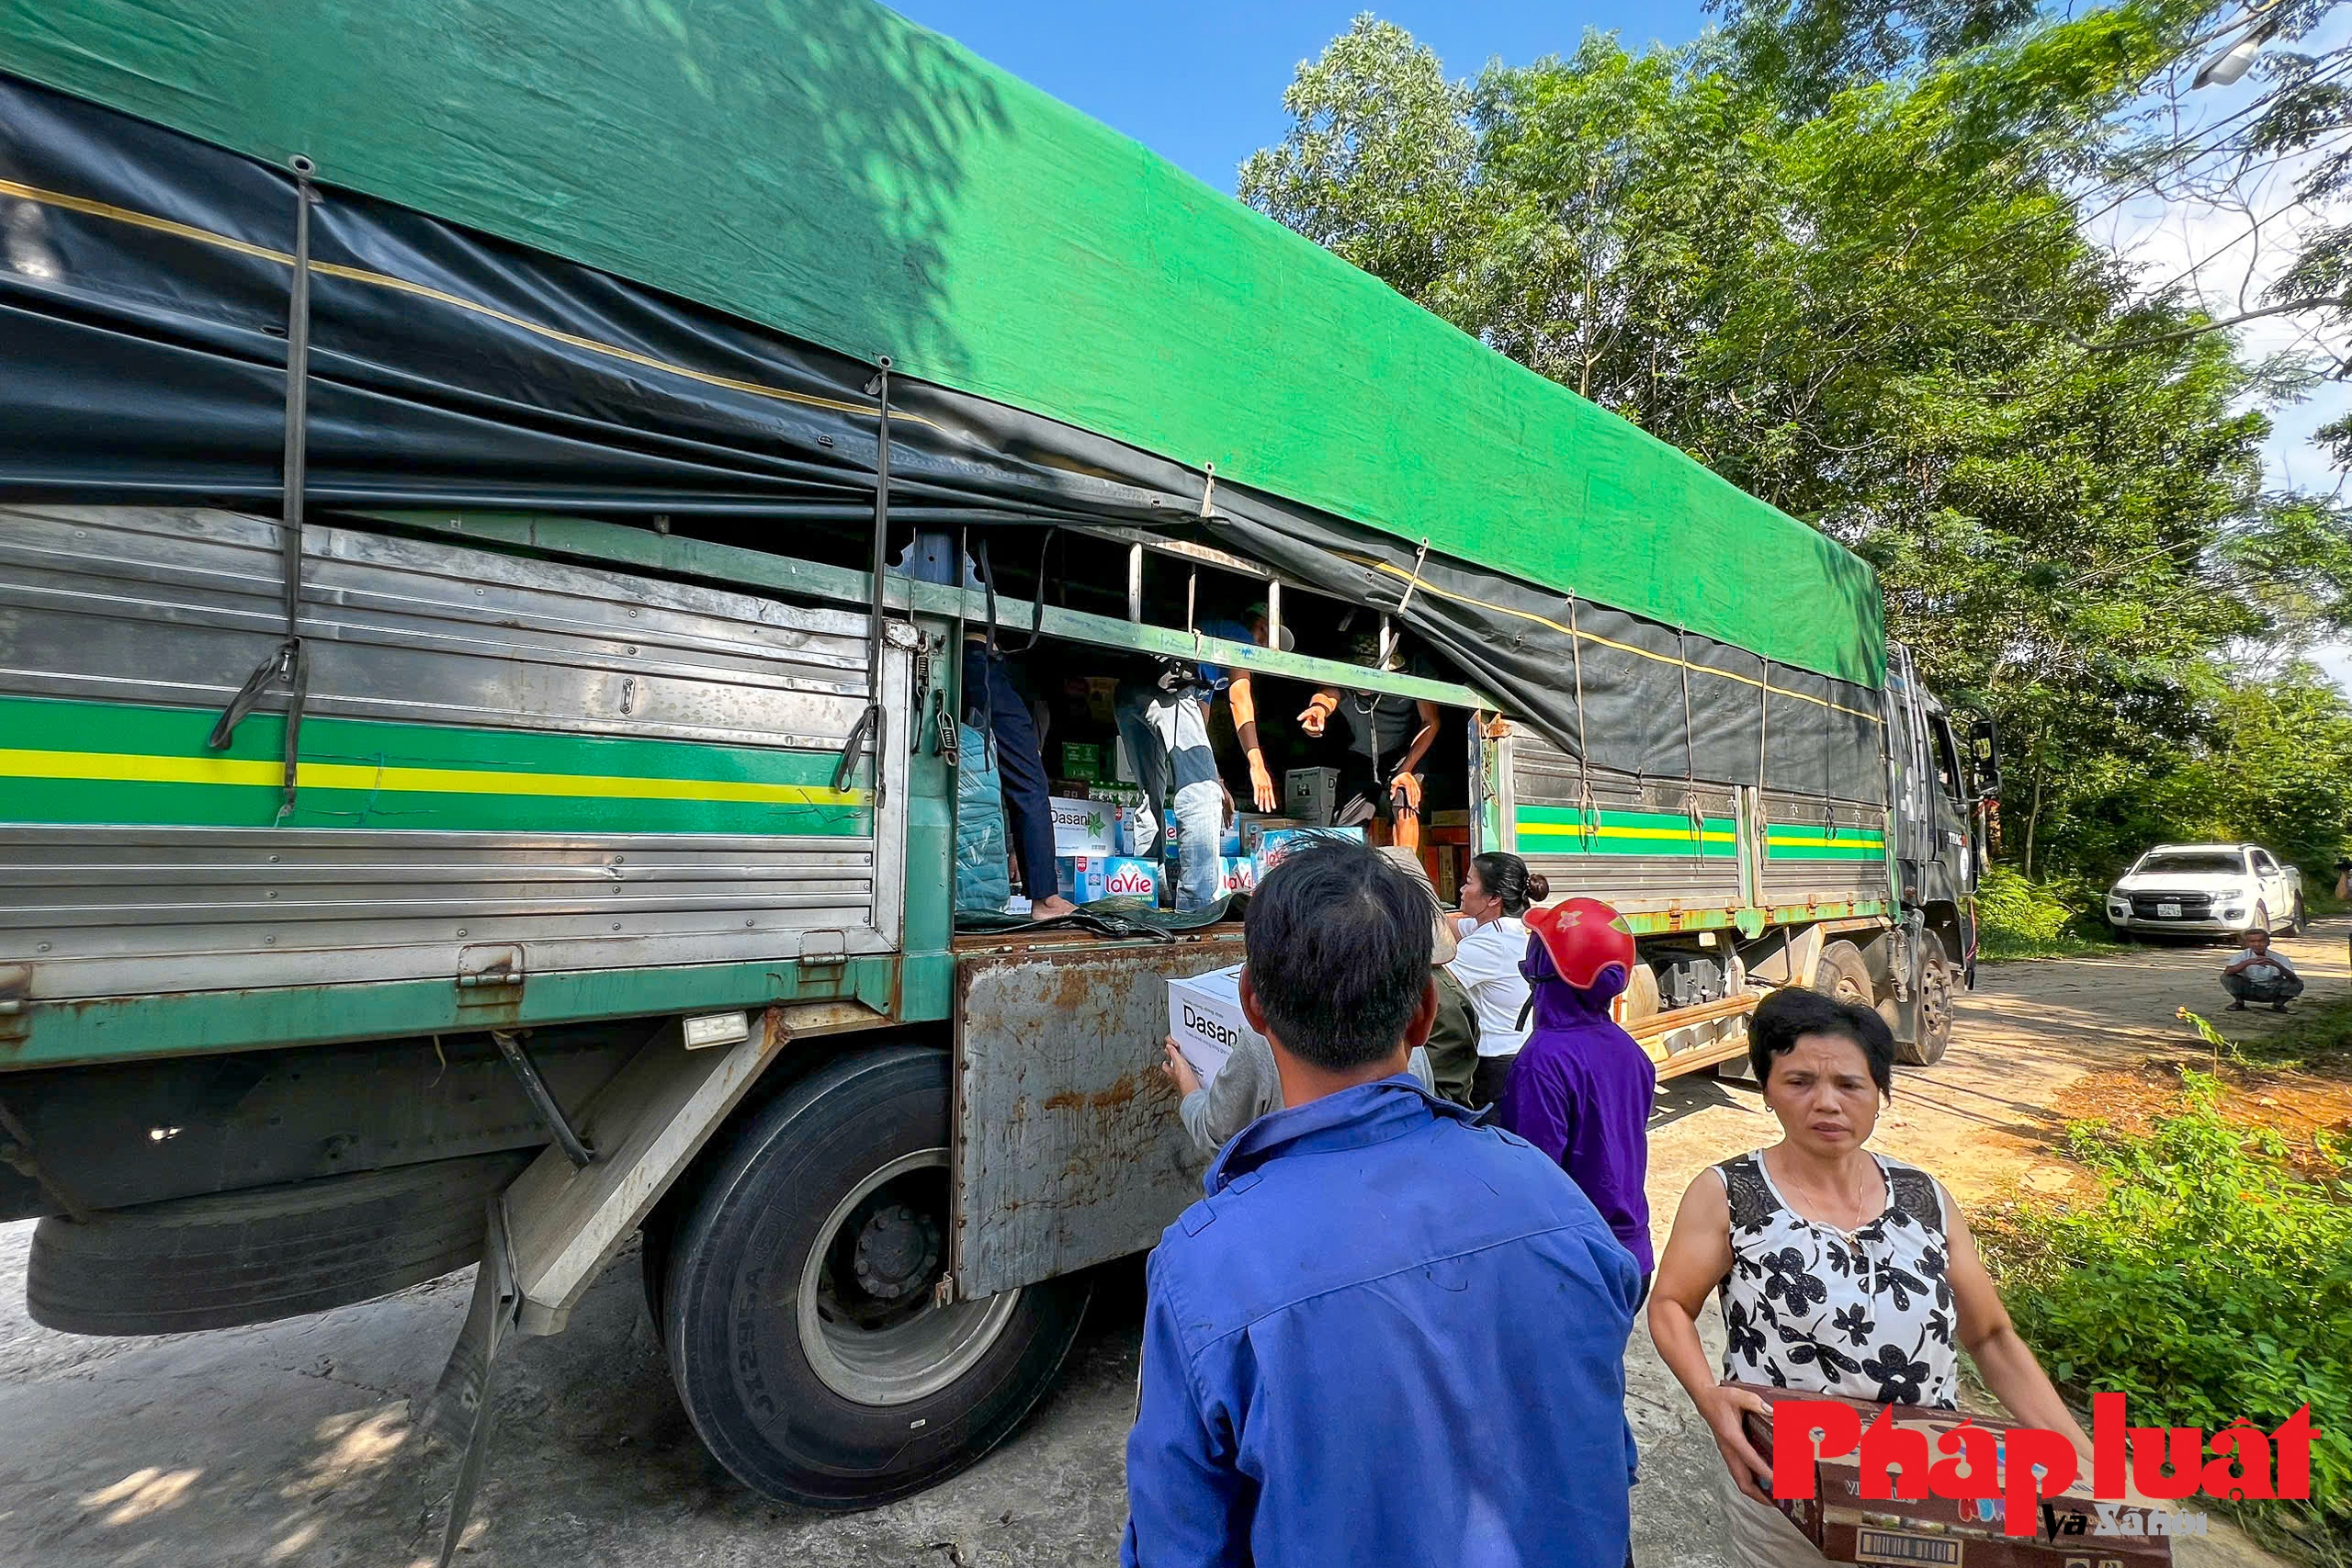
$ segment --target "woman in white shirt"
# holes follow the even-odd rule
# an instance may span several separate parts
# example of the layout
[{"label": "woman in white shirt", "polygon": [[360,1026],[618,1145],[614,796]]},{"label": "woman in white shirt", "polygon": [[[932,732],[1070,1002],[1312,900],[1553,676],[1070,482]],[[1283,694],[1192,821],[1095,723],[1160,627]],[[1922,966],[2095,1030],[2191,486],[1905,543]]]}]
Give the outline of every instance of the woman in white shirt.
[{"label": "woman in white shirt", "polygon": [[1499,1102],[1510,1066],[1529,1032],[1524,1017],[1531,990],[1520,966],[1526,954],[1529,936],[1523,919],[1529,908],[1548,898],[1548,879],[1530,872],[1522,858],[1504,852],[1476,855],[1464,882],[1459,902],[1466,929],[1453,962],[1445,965],[1468,995],[1476,1016],[1478,1061],[1470,1093],[1474,1105]]}]

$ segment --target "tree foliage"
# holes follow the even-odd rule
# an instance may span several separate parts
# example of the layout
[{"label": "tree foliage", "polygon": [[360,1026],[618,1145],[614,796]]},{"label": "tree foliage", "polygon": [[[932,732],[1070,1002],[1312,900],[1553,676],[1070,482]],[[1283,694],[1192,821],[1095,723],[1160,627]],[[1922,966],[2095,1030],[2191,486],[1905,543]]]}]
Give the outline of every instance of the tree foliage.
[{"label": "tree foliage", "polygon": [[[1614,37],[1589,33],[1574,52],[1449,83],[1436,57],[1396,26],[1361,17],[1293,83],[1290,133],[1243,165],[1242,196],[1532,368],[1599,401],[1853,547],[1880,570],[1892,626],[1946,699],[1992,713],[2008,739],[2007,852],[2030,869],[2101,871],[2164,808],[2216,823],[2228,812],[2185,779],[2260,729],[2245,706],[2266,702],[2298,723],[2352,722],[2341,701],[2301,677],[2273,686],[2229,672],[2233,656],[2277,658],[2352,618],[2352,530],[2330,503],[2262,490],[2266,402],[2297,387],[2298,367],[2250,363],[2188,303],[2145,287],[2084,222],[2079,193],[2132,145],[2131,106],[2195,37],[2199,7],[2131,0],[2054,21],[2006,0],[1932,0],[1919,6],[1809,0],[1787,9],[1731,2],[1722,29],[1681,50],[1626,51]],[[2352,809],[2329,808],[2319,840],[2352,832]]]}]

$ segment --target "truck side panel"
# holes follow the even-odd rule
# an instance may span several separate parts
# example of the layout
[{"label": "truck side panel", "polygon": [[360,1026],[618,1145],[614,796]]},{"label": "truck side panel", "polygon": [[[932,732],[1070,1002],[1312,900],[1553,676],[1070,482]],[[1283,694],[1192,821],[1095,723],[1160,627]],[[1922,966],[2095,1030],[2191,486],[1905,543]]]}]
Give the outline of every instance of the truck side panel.
[{"label": "truck side panel", "polygon": [[1519,727],[1510,738],[1508,818],[1516,849],[1532,868],[1551,879],[1555,897],[1586,892],[1633,910],[1668,907],[1732,908],[1745,903],[1736,789],[1699,782],[1645,780],[1607,769],[1586,769],[1529,727]]},{"label": "truck side panel", "polygon": [[[277,525],[264,519],[191,510],[7,508],[0,527],[0,942],[31,958],[32,1032],[53,1004],[346,987],[800,960],[831,963],[897,951],[900,937],[908,747],[887,746],[880,810],[867,761],[836,791],[836,756],[869,698],[863,615],[329,526],[307,531],[300,627],[311,666],[294,807],[280,816],[284,696],[269,695],[219,751],[206,739],[229,696],[281,637]],[[894,713],[910,706],[908,636],[887,650],[882,696]],[[143,1042],[149,1054],[175,1048],[168,1030]]]},{"label": "truck side panel", "polygon": [[1175,1112],[1175,1094],[1159,1065],[1168,1025],[1168,979],[1238,964],[1243,956],[1239,932],[1231,926],[1163,945],[1008,939],[966,942],[959,949],[952,1265],[958,1294],[969,1298],[1023,1285],[1147,1248],[1200,1191],[1207,1156],[1196,1150]]}]

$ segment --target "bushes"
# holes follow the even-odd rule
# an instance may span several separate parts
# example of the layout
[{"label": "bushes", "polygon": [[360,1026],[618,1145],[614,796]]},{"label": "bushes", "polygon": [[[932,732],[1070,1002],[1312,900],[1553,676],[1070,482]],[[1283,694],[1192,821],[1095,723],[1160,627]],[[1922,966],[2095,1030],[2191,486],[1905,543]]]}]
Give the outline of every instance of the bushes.
[{"label": "bushes", "polygon": [[1995,864],[1985,867],[1977,894],[1981,956],[1993,960],[2037,957],[2094,951],[2112,941],[2098,913],[2102,889],[2075,878],[2035,883],[2010,867]]},{"label": "bushes", "polygon": [[2058,1383],[2080,1399],[2094,1391],[2128,1393],[2134,1425],[2190,1424],[2213,1431],[2243,1415],[2267,1431],[2307,1402],[2324,1434],[2314,1446],[2312,1502],[2245,1505],[2244,1517],[2261,1532],[2318,1562],[2352,1562],[2352,1169],[2345,1145],[2320,1134],[2302,1177],[2288,1163],[2289,1146],[2275,1134],[2239,1127],[2221,1115],[2219,1083],[2210,1075],[2188,1072],[2186,1107],[2144,1135],[2120,1134],[2095,1122],[2069,1127],[2069,1152],[2105,1179],[2104,1193],[2091,1206],[2014,1207],[1987,1223],[1984,1251],[2019,1329]]}]

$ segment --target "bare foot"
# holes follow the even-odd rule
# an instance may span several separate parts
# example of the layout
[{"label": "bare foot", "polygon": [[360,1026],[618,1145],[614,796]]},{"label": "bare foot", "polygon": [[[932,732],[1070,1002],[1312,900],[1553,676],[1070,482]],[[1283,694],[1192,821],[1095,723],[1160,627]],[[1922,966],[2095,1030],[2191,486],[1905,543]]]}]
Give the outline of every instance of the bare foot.
[{"label": "bare foot", "polygon": [[1033,920],[1045,920],[1076,913],[1078,907],[1068,899],[1056,895],[1041,900],[1032,901],[1031,917]]}]

